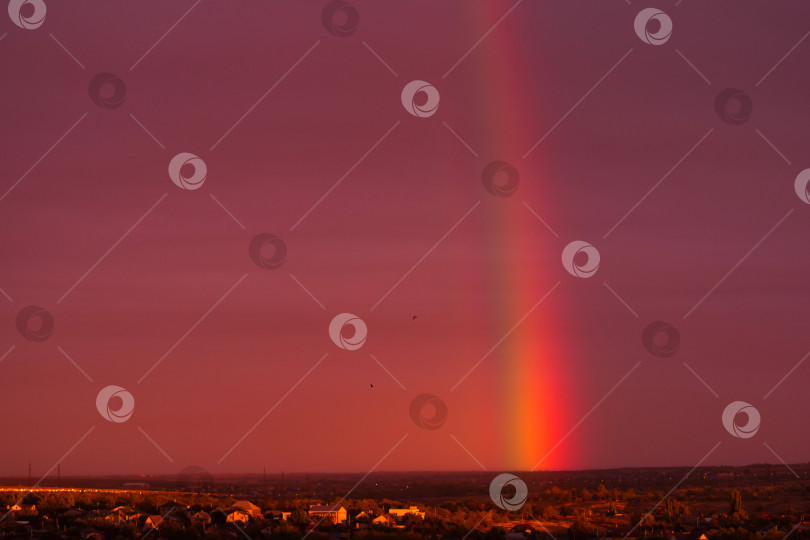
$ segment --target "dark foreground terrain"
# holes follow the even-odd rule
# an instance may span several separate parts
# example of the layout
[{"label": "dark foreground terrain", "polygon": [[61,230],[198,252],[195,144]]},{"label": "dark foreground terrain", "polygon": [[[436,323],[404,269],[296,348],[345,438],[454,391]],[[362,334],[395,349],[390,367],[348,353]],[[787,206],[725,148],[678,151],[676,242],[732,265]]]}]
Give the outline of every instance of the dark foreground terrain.
[{"label": "dark foreground terrain", "polygon": [[[669,540],[752,540],[810,539],[810,464],[789,466],[755,465],[746,467],[658,468],[514,473],[527,487],[528,497],[510,507],[490,498],[490,484],[499,472],[384,472],[369,474],[293,474],[213,476],[194,466],[175,476],[159,476],[47,478],[31,491],[28,479],[0,478],[0,538],[91,538],[97,540],[123,538],[271,538],[327,540],[333,538],[473,538],[512,539],[663,538]],[[507,485],[502,494],[509,501],[516,489]]]}]

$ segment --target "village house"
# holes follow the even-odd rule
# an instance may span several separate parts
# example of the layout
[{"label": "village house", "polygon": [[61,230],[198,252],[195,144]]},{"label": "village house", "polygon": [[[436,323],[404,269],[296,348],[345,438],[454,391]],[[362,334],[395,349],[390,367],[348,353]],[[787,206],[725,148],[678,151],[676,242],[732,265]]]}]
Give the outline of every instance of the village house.
[{"label": "village house", "polygon": [[378,516],[371,521],[372,525],[390,526],[392,523],[392,517],[388,514],[385,514]]},{"label": "village house", "polygon": [[239,508],[234,508],[232,507],[224,511],[226,515],[226,523],[247,523],[250,519],[251,515],[247,512]]},{"label": "village house", "polygon": [[205,527],[211,523],[211,519],[210,514],[202,510],[195,512],[190,512],[187,516],[192,526],[197,527]]},{"label": "village house", "polygon": [[148,515],[143,525],[142,530],[158,529],[163,522],[163,518],[159,515]]},{"label": "village house", "polygon": [[392,508],[387,512],[398,520],[407,515],[414,515],[420,518],[424,519],[425,515],[425,512],[421,511],[415,506],[411,506],[408,508]]},{"label": "village house", "polygon": [[347,522],[347,512],[345,508],[339,505],[328,506],[324,505],[311,505],[308,512],[311,517],[325,520],[331,520],[331,523],[340,524]]},{"label": "village house", "polygon": [[261,509],[257,506],[246,500],[241,500],[235,502],[228,508],[226,512],[232,510],[238,510],[246,514],[250,517],[255,518],[263,518],[262,514]]}]

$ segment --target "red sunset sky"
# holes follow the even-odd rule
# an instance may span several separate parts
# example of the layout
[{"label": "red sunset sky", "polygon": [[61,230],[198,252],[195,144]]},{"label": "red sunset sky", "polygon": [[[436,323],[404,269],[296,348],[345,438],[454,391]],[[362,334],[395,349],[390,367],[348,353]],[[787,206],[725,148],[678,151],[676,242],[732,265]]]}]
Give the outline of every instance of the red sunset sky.
[{"label": "red sunset sky", "polygon": [[[22,29],[8,16],[0,20],[2,79],[0,147],[0,393],[3,421],[0,475],[43,474],[65,454],[61,474],[172,473],[193,464],[213,472],[302,471],[433,470],[575,468],[696,464],[717,444],[705,464],[745,464],[809,459],[808,406],[810,291],[808,284],[810,208],[794,191],[794,179],[810,165],[806,133],[810,120],[810,6],[800,2],[597,1],[387,2],[347,0],[360,21],[350,36],[332,35],[321,20],[327,2],[183,2],[49,2],[42,26]],[[369,327],[367,340],[358,350],[342,350],[329,339],[329,323],[339,313],[355,313]],[[721,423],[722,410],[733,401],[746,401],[761,413],[761,428],[752,438],[734,438]],[[562,248],[578,239],[598,248],[601,266],[591,278],[575,278],[561,264]],[[208,175],[199,190],[181,190],[167,174],[171,158],[184,151],[203,159]],[[110,384],[131,392],[135,411],[125,423],[107,422],[96,409],[96,394]],[[436,113],[420,119],[404,109],[400,92],[414,79],[433,84],[441,98]],[[654,357],[641,344],[644,327],[660,319],[678,329],[681,344],[670,358]],[[278,269],[259,268],[247,254],[251,240],[260,233],[276,234],[287,245],[287,258]],[[674,29],[665,44],[647,44],[634,32],[634,18],[651,5],[667,15]],[[411,418],[408,406],[421,393],[434,394],[447,405],[447,419],[438,430],[421,429]],[[53,333],[41,343],[25,339],[17,329],[18,313],[33,304],[53,314]],[[725,88],[738,88],[754,104],[750,118],[737,126],[720,119],[714,101]],[[127,87],[120,107],[103,109],[88,96],[90,81],[99,73],[115,74]],[[519,171],[517,192],[497,197],[483,188],[482,169],[498,159]]]}]

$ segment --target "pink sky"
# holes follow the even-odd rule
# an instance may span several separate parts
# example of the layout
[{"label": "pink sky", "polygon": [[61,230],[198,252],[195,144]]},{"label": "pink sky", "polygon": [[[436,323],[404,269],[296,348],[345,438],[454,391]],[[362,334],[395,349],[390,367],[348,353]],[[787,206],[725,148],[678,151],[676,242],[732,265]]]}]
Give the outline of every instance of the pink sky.
[{"label": "pink sky", "polygon": [[[555,447],[544,467],[586,468],[695,464],[717,443],[706,464],[778,462],[764,442],[788,462],[807,461],[810,444],[806,431],[808,361],[764,398],[810,349],[806,235],[810,210],[794,193],[794,178],[808,165],[806,127],[810,122],[810,42],[800,42],[810,27],[810,7],[794,1],[772,5],[750,2],[652,2],[673,20],[673,37],[658,47],[637,38],[632,21],[648,3],[523,1],[468,53],[514,3],[350,1],[361,17],[356,33],[343,38],[330,35],[320,21],[325,2],[220,5],[214,2],[65,5],[50,1],[43,26],[26,31],[5,17],[0,24],[3,88],[0,177],[0,275],[0,348],[0,377],[5,443],[0,446],[0,475],[43,474],[92,428],[62,463],[62,474],[173,473],[192,463],[216,472],[271,471],[367,471],[379,461],[383,470],[530,468],[509,459],[500,414],[509,390],[498,383],[505,347],[497,348],[452,392],[451,388],[539,299],[536,292],[561,284],[522,324],[554,336],[543,364],[554,364],[554,409],[541,412],[556,424]],[[513,254],[520,270],[538,277],[538,291],[512,291],[492,286],[498,255],[493,248],[505,233],[536,249]],[[568,275],[559,259],[564,245],[582,239],[598,247],[602,262],[595,276],[585,280]],[[357,351],[340,350],[328,337],[329,321],[343,312],[358,314],[370,328],[367,342]],[[508,161],[520,171],[521,185],[511,198],[492,197],[481,184],[480,171],[493,158]],[[761,429],[750,439],[734,438],[722,428],[721,412],[737,399],[753,404],[762,415]],[[202,157],[209,172],[202,188],[186,192],[170,182],[167,164],[180,151]],[[113,383],[130,391],[136,402],[132,418],[123,423],[106,422],[94,407],[98,391]],[[412,117],[401,105],[401,88],[414,79],[434,84],[442,97],[435,116]],[[753,117],[741,126],[726,124],[714,113],[715,95],[728,87],[743,89],[753,100]],[[673,358],[654,358],[640,344],[643,328],[660,319],[678,328],[682,343]],[[418,428],[407,413],[412,398],[427,391],[447,403],[447,422],[435,432]],[[248,244],[259,233],[277,234],[288,247],[287,259],[277,271],[258,268],[248,256]],[[122,107],[105,111],[88,98],[89,81],[99,72],[114,73],[127,85]],[[28,305],[41,305],[55,317],[54,334],[41,343],[19,335],[14,319]],[[519,299],[512,314],[486,311],[512,293]],[[490,218],[496,210],[511,213],[511,230],[495,227]],[[673,171],[615,229],[611,228],[677,164]],[[291,231],[308,210],[349,171],[344,180]],[[277,407],[225,457],[226,453],[281,399]],[[515,87],[505,93],[495,79],[506,75]],[[638,362],[642,363],[603,401],[599,402]],[[473,207],[471,211],[434,250],[422,258]],[[549,223],[557,239],[525,206]],[[309,51],[263,100],[262,96]]]}]

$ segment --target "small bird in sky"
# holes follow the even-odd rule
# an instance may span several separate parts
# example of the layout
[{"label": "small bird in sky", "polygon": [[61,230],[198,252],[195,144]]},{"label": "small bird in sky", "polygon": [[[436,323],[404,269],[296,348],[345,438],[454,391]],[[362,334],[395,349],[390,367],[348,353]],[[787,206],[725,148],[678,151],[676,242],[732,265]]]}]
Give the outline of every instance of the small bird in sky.
[{"label": "small bird in sky", "polygon": [[375,386],[372,384],[370,384],[370,387],[372,388]]},{"label": "small bird in sky", "polygon": [[416,315],[413,315],[412,320],[414,320],[418,317]]}]

